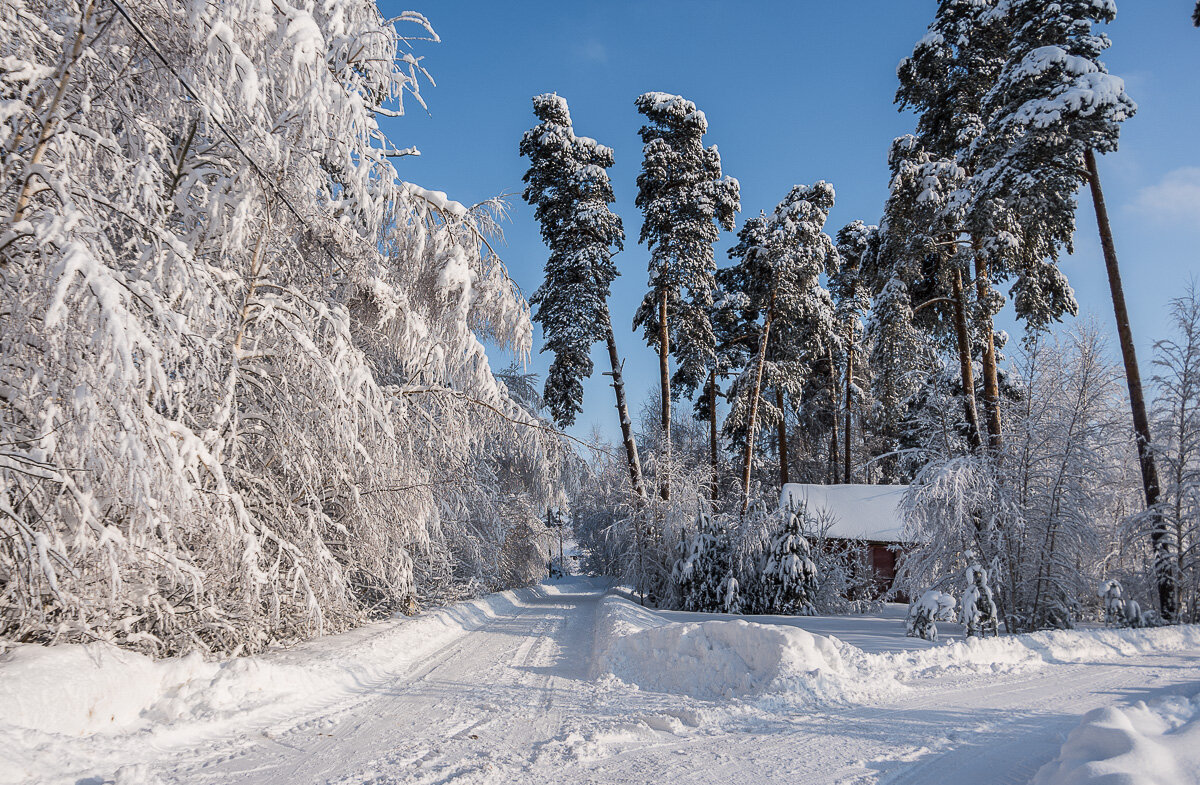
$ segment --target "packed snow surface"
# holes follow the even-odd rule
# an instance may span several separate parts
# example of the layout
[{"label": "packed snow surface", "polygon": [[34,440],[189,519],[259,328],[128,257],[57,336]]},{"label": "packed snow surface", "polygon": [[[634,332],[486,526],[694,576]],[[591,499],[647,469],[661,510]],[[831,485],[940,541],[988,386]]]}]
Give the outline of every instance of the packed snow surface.
[{"label": "packed snow surface", "polygon": [[252,658],[208,663],[197,657],[158,661],[105,646],[16,647],[0,657],[0,783],[353,783],[668,782],[885,782],[1031,782],[1090,782],[1107,772],[1132,772],[1130,783],[1195,781],[1195,693],[1200,690],[1200,630],[1194,627],[1069,631],[963,641],[959,625],[946,623],[941,644],[904,637],[903,607],[860,617],[736,617],[649,610],[596,579],[571,578],[360,629]]}]

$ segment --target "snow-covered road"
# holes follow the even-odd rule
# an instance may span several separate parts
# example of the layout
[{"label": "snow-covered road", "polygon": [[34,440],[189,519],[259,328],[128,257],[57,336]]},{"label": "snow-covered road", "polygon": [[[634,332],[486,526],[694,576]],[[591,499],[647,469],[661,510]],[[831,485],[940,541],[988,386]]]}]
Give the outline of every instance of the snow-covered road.
[{"label": "snow-covered road", "polygon": [[[902,621],[893,614],[880,617],[827,617],[760,626],[685,614],[648,612],[612,595],[600,580],[576,579],[476,603],[471,613],[449,610],[455,621],[437,634],[403,632],[414,620],[390,622],[278,654],[274,669],[319,659],[319,674],[340,662],[356,676],[322,692],[317,677],[275,679],[271,689],[292,684],[296,693],[271,693],[269,712],[257,707],[240,715],[209,709],[208,724],[189,721],[186,710],[165,724],[144,721],[70,742],[53,733],[18,733],[17,768],[36,775],[0,780],[87,783],[257,783],[727,783],[1028,783],[1089,709],[1200,691],[1200,658],[1194,630],[1169,644],[1145,643],[1119,654],[1109,645],[1080,646],[1053,635],[1027,644],[988,642],[991,647],[935,646],[903,637]],[[736,653],[738,667],[776,668],[783,678],[731,694],[720,669],[728,640],[759,642]],[[239,673],[215,678],[206,671],[201,682],[241,695],[258,682]],[[686,656],[660,648],[680,635],[697,649]],[[804,649],[808,658],[779,665],[778,653]],[[796,625],[846,640],[851,646],[800,633]],[[140,714],[151,719],[165,712],[159,700]],[[833,677],[808,665],[825,656]],[[167,697],[177,704],[188,691],[174,686]],[[382,658],[399,662],[393,670],[377,667]],[[689,688],[691,676],[710,683]]]}]

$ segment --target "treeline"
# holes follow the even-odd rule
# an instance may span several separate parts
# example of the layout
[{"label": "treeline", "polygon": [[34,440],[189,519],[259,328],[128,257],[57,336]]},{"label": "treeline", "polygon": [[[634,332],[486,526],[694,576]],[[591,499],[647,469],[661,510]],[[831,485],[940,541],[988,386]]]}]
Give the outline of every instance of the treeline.
[{"label": "treeline", "polygon": [[[660,359],[657,389],[639,435],[627,410],[606,303],[624,238],[606,171],[613,163],[612,150],[575,133],[565,99],[551,94],[533,99],[538,125],[525,135],[520,151],[531,160],[525,198],[535,205],[552,257],[534,304],[555,359],[545,386],[559,423],[569,424],[581,408],[582,380],[593,372],[587,351],[603,336],[608,342],[625,451],[596,454],[591,477],[575,501],[577,524],[600,569],[619,571],[654,599],[679,603],[678,559],[711,518],[734,544],[762,539],[753,508],[772,508],[785,482],[912,483],[905,511],[915,543],[898,582],[912,597],[962,579],[971,552],[995,582],[998,610],[1009,631],[1066,625],[1101,608],[1096,586],[1119,577],[1165,620],[1195,617],[1195,518],[1188,479],[1197,459],[1187,447],[1196,428],[1184,357],[1194,297],[1175,302],[1182,343],[1160,345],[1160,413],[1150,411],[1140,379],[1095,157],[1117,150],[1120,127],[1137,107],[1099,59],[1110,40],[1094,28],[1116,16],[1112,2],[943,1],[926,34],[900,66],[896,102],[916,114],[915,132],[896,139],[889,150],[890,192],[878,226],[856,220],[834,232],[825,225],[836,194],[827,182],[795,186],[774,208],[742,220],[726,266],[718,267],[714,245],[741,208],[738,183],[724,174],[716,146],[704,146],[709,118],[684,97],[648,92],[634,102],[644,119],[637,201],[650,260],[648,289],[633,324]],[[1079,308],[1058,259],[1071,251],[1081,187],[1091,189],[1116,311],[1123,368],[1113,367],[1104,338],[1091,327],[1055,328]],[[993,323],[1006,304],[1025,328],[1017,345]],[[1188,465],[1165,484],[1157,466]],[[692,403],[682,418],[673,403]]]}]

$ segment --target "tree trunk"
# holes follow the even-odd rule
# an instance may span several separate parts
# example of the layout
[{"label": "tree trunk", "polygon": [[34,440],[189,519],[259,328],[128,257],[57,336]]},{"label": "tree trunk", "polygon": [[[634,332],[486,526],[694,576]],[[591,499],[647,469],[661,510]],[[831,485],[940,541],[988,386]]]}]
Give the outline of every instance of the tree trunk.
[{"label": "tree trunk", "polygon": [[956,267],[952,276],[952,283],[956,337],[964,395],[963,404],[968,430],[968,441],[972,451],[978,451],[982,445],[982,440],[976,405],[970,338],[966,314],[963,284],[961,270]]},{"label": "tree trunk", "polygon": [[[69,55],[65,53],[64,59],[58,74],[56,90],[45,113],[44,120],[28,164],[25,169],[23,182],[16,203],[16,207],[10,224],[17,224],[24,219],[30,198],[33,194],[33,180],[40,170],[39,164],[59,123],[58,112],[64,96],[73,75],[73,69],[82,55],[88,26],[95,8],[95,0],[89,0],[83,10],[80,24],[73,41]],[[0,265],[5,263],[4,257],[0,257]],[[18,147],[14,144],[12,149],[17,151]]]},{"label": "tree trunk", "polygon": [[838,484],[839,453],[838,414],[839,405],[838,394],[838,382],[832,349],[828,347],[827,352],[829,389],[831,408],[830,466],[830,479],[832,484]]},{"label": "tree trunk", "polygon": [[710,373],[708,386],[710,454],[711,472],[711,499],[716,503],[719,494],[718,451],[717,407],[716,402],[717,393],[716,386],[716,375],[715,370]]},{"label": "tree trunk", "polygon": [[637,445],[633,435],[631,421],[628,410],[622,372],[622,365],[618,353],[610,316],[606,311],[606,338],[611,368],[612,369],[607,375],[611,376],[625,449],[632,487],[640,503],[646,503],[646,495]]},{"label": "tree trunk", "polygon": [[844,440],[843,461],[844,459],[843,478],[844,483],[852,483],[851,435],[852,431],[852,389],[855,357],[854,344],[854,331],[852,326],[847,351],[847,363],[845,381],[845,414],[843,434]]},{"label": "tree trunk", "polygon": [[775,393],[776,403],[780,416],[777,426],[778,452],[780,467],[780,478],[781,488],[789,482],[787,440],[786,416],[784,406],[784,395],[781,389],[776,389]]},{"label": "tree trunk", "polygon": [[1157,507],[1160,490],[1158,475],[1151,446],[1152,442],[1143,390],[1118,262],[1094,153],[1089,148],[1084,155],[1110,287],[1123,362],[1126,374],[1146,506],[1152,517],[1150,538],[1154,555],[1154,568],[1162,617],[1169,621],[1175,617],[1175,578],[1170,567],[1171,557],[1166,525]]},{"label": "tree trunk", "polygon": [[991,289],[987,264],[977,252],[975,256],[976,283],[977,295],[982,315],[986,315],[985,333],[983,340],[982,364],[984,387],[984,407],[989,449],[998,453],[1002,445],[1002,423],[1000,407],[998,375],[994,337],[994,329],[992,317],[985,309]]},{"label": "tree trunk", "polygon": [[671,407],[669,365],[669,334],[667,320],[667,293],[665,289],[661,293],[659,307],[659,344],[661,403],[661,422],[663,445],[662,475],[660,481],[660,493],[663,500],[670,500],[671,443]]},{"label": "tree trunk", "polygon": [[761,392],[763,369],[765,362],[766,351],[773,314],[775,291],[772,291],[764,322],[764,327],[758,354],[755,381],[750,393],[750,411],[747,422],[742,483],[743,498],[741,511],[744,516],[748,510],[752,468],[753,451],[759,399]]}]

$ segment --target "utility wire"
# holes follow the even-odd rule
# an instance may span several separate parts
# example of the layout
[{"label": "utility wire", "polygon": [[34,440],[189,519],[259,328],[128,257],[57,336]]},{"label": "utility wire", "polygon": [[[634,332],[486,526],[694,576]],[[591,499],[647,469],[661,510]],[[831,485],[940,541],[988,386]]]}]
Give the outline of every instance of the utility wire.
[{"label": "utility wire", "polygon": [[108,0],[164,66],[176,79],[196,102],[208,110],[210,118],[234,148],[246,161],[263,183],[267,187],[277,196],[309,233],[315,235],[300,214],[287,198],[274,184],[258,164],[244,149],[233,134],[217,116],[195,89],[170,63],[162,52],[119,0]]}]

